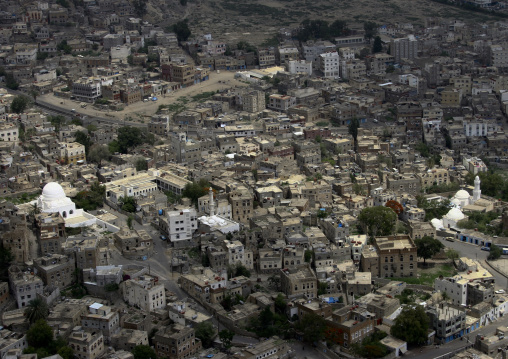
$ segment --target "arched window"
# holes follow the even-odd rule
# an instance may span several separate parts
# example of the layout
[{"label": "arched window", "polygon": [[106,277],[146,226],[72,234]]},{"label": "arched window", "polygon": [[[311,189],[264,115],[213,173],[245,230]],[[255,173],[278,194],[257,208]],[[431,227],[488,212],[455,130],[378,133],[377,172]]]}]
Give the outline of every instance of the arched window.
[{"label": "arched window", "polygon": [[66,211],[64,211],[63,210],[62,215],[65,219],[67,216],[67,215]]},{"label": "arched window", "polygon": [[69,213],[71,215],[74,213],[73,210],[70,210]]}]

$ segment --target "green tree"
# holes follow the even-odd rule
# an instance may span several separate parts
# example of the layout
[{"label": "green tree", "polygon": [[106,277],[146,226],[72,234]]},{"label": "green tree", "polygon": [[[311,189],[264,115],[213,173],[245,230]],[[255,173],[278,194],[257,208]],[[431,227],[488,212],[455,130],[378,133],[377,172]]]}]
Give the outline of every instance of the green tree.
[{"label": "green tree", "polygon": [[285,297],[280,292],[275,299],[274,301],[274,305],[276,313],[280,314],[285,315],[287,304]]},{"label": "green tree", "polygon": [[128,228],[132,230],[133,228],[133,219],[132,215],[129,215],[127,218],[126,222],[128,227]]},{"label": "green tree", "polygon": [[66,122],[66,121],[65,117],[61,115],[56,115],[58,116],[48,116],[47,118],[50,122],[55,128],[55,131],[58,132],[63,124],[64,126]]},{"label": "green tree", "polygon": [[492,245],[490,248],[490,252],[488,256],[488,260],[496,260],[500,258],[502,254],[503,253],[501,248],[496,245],[492,244]]},{"label": "green tree", "polygon": [[378,26],[375,22],[367,21],[369,22],[364,22],[365,38],[368,40],[372,39],[377,33],[378,31]]},{"label": "green tree", "polygon": [[373,238],[377,236],[386,236],[392,234],[396,224],[397,216],[395,212],[390,208],[383,206],[377,206],[365,208],[361,211],[358,217],[358,221],[364,230],[369,236]]},{"label": "green tree", "polygon": [[118,129],[118,136],[117,140],[119,148],[119,152],[123,153],[127,153],[129,149],[133,148],[140,145],[144,143],[144,135],[141,129],[137,127],[125,126]]},{"label": "green tree", "polygon": [[78,207],[88,211],[92,210],[96,210],[98,207],[102,207],[103,205],[106,192],[106,186],[102,185],[96,180],[91,186],[89,191],[82,191],[77,194],[72,200]]},{"label": "green tree", "polygon": [[132,353],[134,357],[134,359],[156,359],[157,357],[156,353],[155,352],[150,346],[146,345],[137,345],[132,351]]},{"label": "green tree", "polygon": [[11,263],[14,259],[14,257],[10,249],[10,248],[5,247],[1,241],[0,243],[0,280],[7,281],[8,279],[8,269]]},{"label": "green tree", "polygon": [[448,258],[452,260],[456,260],[460,258],[460,252],[459,252],[455,250],[450,248],[446,253],[447,257]]},{"label": "green tree", "polygon": [[144,171],[148,170],[148,164],[145,158],[143,157],[136,159],[135,166],[137,171]]},{"label": "green tree", "polygon": [[376,36],[374,40],[372,51],[372,53],[378,53],[382,51],[383,49],[381,38],[378,36]]},{"label": "green tree", "polygon": [[114,140],[108,143],[108,149],[111,154],[114,154],[122,152],[119,144],[117,140]]},{"label": "green tree", "polygon": [[11,111],[18,114],[23,112],[27,109],[30,104],[30,100],[27,96],[19,95],[13,99],[13,100],[10,107]]},{"label": "green tree", "polygon": [[397,338],[405,341],[409,344],[421,345],[426,343],[428,337],[429,319],[422,306],[418,305],[414,306],[408,306],[404,307],[401,313],[396,319],[394,324],[391,329],[391,335]]},{"label": "green tree", "polygon": [[121,207],[122,210],[130,213],[134,213],[136,210],[136,200],[134,197],[130,196],[125,196],[120,198],[119,203]]},{"label": "green tree", "polygon": [[29,302],[25,309],[24,314],[27,318],[30,324],[34,323],[41,319],[45,320],[49,314],[49,309],[46,302],[40,298],[35,298]]},{"label": "green tree", "polygon": [[426,259],[428,259],[440,252],[440,250],[444,248],[444,245],[440,241],[429,236],[425,236],[415,240],[415,244],[417,248],[417,255],[424,259],[424,264],[426,263]]},{"label": "green tree", "polygon": [[310,263],[312,260],[313,255],[313,251],[311,250],[305,250],[304,255],[304,261],[308,263]]},{"label": "green tree", "polygon": [[110,153],[108,147],[104,145],[98,144],[93,144],[90,148],[88,155],[89,161],[90,161],[97,164],[100,168],[102,165],[102,161],[105,160],[109,159],[110,155]]},{"label": "green tree", "polygon": [[360,126],[359,120],[357,118],[353,118],[350,122],[348,129],[349,134],[352,135],[353,138],[355,142],[357,141],[358,131],[358,129]]},{"label": "green tree", "polygon": [[198,199],[204,195],[208,192],[209,183],[205,180],[201,178],[198,182],[194,182],[186,184],[186,185],[183,192],[182,193],[183,197],[185,197],[191,199],[192,203],[197,207],[198,201]]},{"label": "green tree", "polygon": [[191,35],[191,31],[189,28],[187,20],[186,19],[178,22],[172,26],[172,30],[176,35],[179,42],[182,42],[187,40]]},{"label": "green tree", "polygon": [[35,323],[31,325],[26,335],[27,341],[29,346],[36,348],[43,348],[47,346],[53,342],[53,331],[51,327],[47,323],[44,319],[38,319]]},{"label": "green tree", "polygon": [[18,90],[19,86],[19,84],[16,80],[12,73],[9,73],[5,74],[5,83],[6,87],[12,90]]},{"label": "green tree", "polygon": [[214,337],[215,337],[216,332],[211,322],[202,322],[198,324],[197,325],[195,329],[195,336],[199,339],[200,339],[204,348],[208,348],[212,346]]},{"label": "green tree", "polygon": [[62,40],[57,46],[57,50],[60,51],[64,52],[66,54],[71,54],[72,50],[72,47],[69,45],[68,44],[66,40]]},{"label": "green tree", "polygon": [[325,319],[317,315],[312,313],[308,313],[301,317],[299,321],[296,325],[296,329],[300,331],[303,335],[303,340],[309,343],[313,343],[323,339],[324,337],[324,333],[326,328],[326,324]]},{"label": "green tree", "polygon": [[64,359],[72,359],[73,357],[73,349],[70,347],[66,345],[58,349],[57,354],[58,354]]},{"label": "green tree", "polygon": [[227,329],[223,329],[225,330],[220,331],[218,335],[219,335],[219,339],[226,350],[228,352],[232,345],[232,341],[234,337],[234,332]]},{"label": "green tree", "polygon": [[75,141],[81,144],[85,147],[85,151],[86,155],[88,155],[92,142],[89,136],[89,135],[82,131],[76,131],[75,135]]},{"label": "green tree", "polygon": [[140,17],[142,17],[147,14],[147,0],[134,0],[133,3],[135,13]]}]

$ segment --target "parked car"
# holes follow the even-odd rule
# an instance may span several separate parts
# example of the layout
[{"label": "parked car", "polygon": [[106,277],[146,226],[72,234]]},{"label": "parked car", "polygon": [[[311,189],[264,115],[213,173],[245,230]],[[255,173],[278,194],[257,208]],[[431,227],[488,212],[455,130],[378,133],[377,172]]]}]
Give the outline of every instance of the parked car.
[{"label": "parked car", "polygon": [[505,294],[505,290],[501,289],[500,290],[496,290],[495,293],[496,294]]},{"label": "parked car", "polygon": [[491,248],[487,247],[483,246],[485,247],[481,247],[481,250],[486,251],[490,251],[490,249]]},{"label": "parked car", "polygon": [[164,241],[167,240],[167,237],[163,235],[162,236],[161,234],[160,239]]}]

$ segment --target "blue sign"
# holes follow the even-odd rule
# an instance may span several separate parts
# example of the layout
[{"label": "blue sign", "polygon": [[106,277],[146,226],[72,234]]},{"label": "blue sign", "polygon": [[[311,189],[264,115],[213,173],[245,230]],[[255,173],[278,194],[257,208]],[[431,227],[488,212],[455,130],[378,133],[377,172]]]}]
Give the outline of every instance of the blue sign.
[{"label": "blue sign", "polygon": [[142,259],[144,261],[146,261],[147,260],[147,256],[143,256]]}]

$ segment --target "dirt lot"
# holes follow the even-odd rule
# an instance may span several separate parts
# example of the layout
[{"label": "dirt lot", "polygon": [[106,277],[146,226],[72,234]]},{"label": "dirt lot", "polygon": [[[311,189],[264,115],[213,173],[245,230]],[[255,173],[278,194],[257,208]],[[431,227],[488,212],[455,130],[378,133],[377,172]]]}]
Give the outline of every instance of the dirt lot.
[{"label": "dirt lot", "polygon": [[[149,117],[155,114],[160,105],[170,105],[182,100],[187,103],[187,107],[192,107],[192,97],[202,93],[237,87],[238,86],[247,86],[247,84],[234,79],[235,72],[222,71],[218,74],[215,72],[211,72],[208,81],[179,90],[165,97],[160,97],[157,101],[139,102],[133,104],[125,107],[123,111],[111,111],[107,112],[98,110],[91,105],[84,108],[79,107],[80,101],[64,100],[64,106],[68,108],[74,108],[80,113],[91,116],[112,117],[123,119],[130,116],[131,121],[146,121],[145,116]],[[50,94],[39,97],[41,99],[56,105],[60,105],[61,99]]]}]

